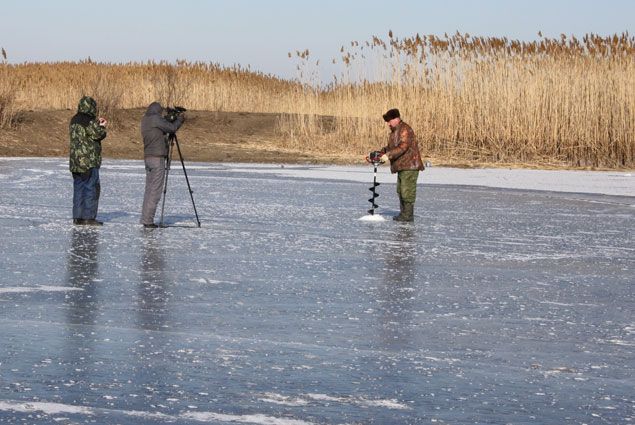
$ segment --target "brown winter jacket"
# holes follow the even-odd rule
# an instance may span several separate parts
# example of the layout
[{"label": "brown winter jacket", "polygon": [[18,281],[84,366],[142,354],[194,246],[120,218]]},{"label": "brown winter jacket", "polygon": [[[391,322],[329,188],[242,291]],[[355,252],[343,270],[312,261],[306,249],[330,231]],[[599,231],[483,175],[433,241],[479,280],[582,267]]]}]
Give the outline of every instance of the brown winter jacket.
[{"label": "brown winter jacket", "polygon": [[382,149],[382,153],[386,153],[391,162],[391,172],[395,173],[399,171],[410,170],[423,170],[424,168],[421,158],[417,142],[412,128],[402,120],[392,131],[389,137],[388,145]]}]

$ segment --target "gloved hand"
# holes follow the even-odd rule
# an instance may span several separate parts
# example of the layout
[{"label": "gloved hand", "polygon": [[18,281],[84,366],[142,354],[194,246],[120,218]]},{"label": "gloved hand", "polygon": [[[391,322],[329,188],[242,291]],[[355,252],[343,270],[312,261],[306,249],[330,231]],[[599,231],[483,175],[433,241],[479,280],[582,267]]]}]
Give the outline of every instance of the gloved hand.
[{"label": "gloved hand", "polygon": [[384,164],[385,163],[390,162],[390,160],[387,154],[384,153],[380,158],[380,163]]}]

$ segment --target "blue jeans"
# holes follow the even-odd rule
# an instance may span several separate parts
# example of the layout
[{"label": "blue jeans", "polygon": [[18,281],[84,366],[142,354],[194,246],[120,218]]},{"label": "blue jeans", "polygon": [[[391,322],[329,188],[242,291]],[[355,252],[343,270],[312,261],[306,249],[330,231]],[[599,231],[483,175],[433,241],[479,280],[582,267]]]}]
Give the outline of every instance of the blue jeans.
[{"label": "blue jeans", "polygon": [[73,219],[95,219],[97,214],[100,191],[99,168],[92,168],[84,174],[73,173],[74,188],[73,197]]}]

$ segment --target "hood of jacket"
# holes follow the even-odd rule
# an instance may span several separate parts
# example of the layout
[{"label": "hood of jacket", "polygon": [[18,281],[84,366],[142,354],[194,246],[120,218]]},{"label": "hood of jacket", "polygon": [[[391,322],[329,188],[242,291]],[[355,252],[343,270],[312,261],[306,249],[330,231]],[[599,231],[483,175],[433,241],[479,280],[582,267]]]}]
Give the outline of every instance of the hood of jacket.
[{"label": "hood of jacket", "polygon": [[78,106],[78,112],[86,114],[96,118],[97,112],[97,107],[96,102],[91,96],[85,96],[80,99]]},{"label": "hood of jacket", "polygon": [[163,109],[159,102],[152,102],[148,107],[146,113],[144,114],[148,115],[161,114],[163,111]]}]

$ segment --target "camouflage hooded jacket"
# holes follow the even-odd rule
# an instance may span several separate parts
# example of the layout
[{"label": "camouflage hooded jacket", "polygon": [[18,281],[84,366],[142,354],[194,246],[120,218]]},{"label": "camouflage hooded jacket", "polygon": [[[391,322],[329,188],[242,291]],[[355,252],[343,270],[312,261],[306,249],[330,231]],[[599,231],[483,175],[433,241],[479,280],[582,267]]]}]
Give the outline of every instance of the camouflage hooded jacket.
[{"label": "camouflage hooded jacket", "polygon": [[106,136],[106,129],[100,125],[96,117],[97,112],[95,100],[85,95],[79,102],[77,114],[71,119],[69,128],[70,138],[70,153],[69,168],[72,173],[84,173],[93,168],[99,168],[101,164],[101,142]]},{"label": "camouflage hooded jacket", "polygon": [[402,120],[392,131],[389,137],[388,145],[382,149],[382,152],[387,154],[391,162],[391,172],[395,173],[399,171],[410,170],[423,170],[424,168],[421,158],[417,142],[412,128]]}]

